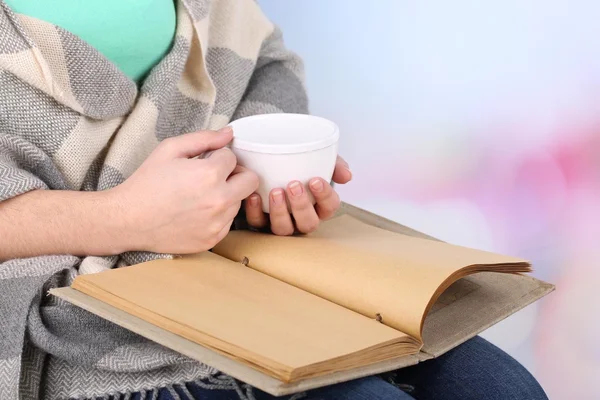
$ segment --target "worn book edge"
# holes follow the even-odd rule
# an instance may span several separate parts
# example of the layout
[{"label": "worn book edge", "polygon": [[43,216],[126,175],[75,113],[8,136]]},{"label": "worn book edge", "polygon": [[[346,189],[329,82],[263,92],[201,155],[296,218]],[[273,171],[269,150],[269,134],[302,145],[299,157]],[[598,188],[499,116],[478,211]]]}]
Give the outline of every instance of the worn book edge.
[{"label": "worn book edge", "polygon": [[[554,290],[555,286],[528,276],[487,273],[483,273],[462,279],[466,281],[473,281],[484,289],[500,292],[507,287],[507,282],[497,282],[499,275],[506,275],[501,278],[514,279],[527,285],[521,289],[526,289],[518,298],[495,307],[492,301],[489,308],[482,307],[476,296],[466,296],[433,313],[426,319],[425,332],[429,331],[434,333],[435,340],[426,344],[420,353],[340,372],[292,383],[285,383],[196,343],[190,341],[86,295],[71,288],[60,288],[49,290],[51,294],[184,355],[213,367],[222,372],[275,396],[280,396],[300,392],[414,365],[422,361],[437,357],[468,340]],[[344,204],[339,213],[347,213],[369,224],[392,231],[433,240],[437,239],[351,205]],[[484,319],[468,317],[459,310],[474,306],[485,315]],[[458,323],[462,329],[443,329]],[[456,321],[456,312],[464,317],[463,321]],[[451,324],[443,324],[451,320]]]}]

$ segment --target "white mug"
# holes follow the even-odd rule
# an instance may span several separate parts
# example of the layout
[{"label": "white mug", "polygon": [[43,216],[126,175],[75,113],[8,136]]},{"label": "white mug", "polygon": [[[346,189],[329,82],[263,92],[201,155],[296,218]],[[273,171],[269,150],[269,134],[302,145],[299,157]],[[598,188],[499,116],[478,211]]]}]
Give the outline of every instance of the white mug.
[{"label": "white mug", "polygon": [[228,125],[232,127],[234,137],[230,147],[236,156],[239,164],[255,172],[259,178],[259,187],[257,191],[261,198],[264,212],[269,213],[269,193],[276,188],[285,189],[292,180],[301,182],[314,205],[314,199],[307,185],[311,179],[319,177],[330,183],[333,174],[338,153],[339,129],[336,124],[324,118],[310,115],[281,113],[256,115],[235,120]]}]

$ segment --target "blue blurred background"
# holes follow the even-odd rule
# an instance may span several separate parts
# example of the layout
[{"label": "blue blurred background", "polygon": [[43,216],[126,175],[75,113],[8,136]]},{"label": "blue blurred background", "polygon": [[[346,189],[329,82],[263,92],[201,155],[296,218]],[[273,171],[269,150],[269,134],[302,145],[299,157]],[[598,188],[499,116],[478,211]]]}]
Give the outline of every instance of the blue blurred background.
[{"label": "blue blurred background", "polygon": [[600,374],[600,269],[600,40],[600,2],[592,0],[416,1],[390,0],[364,1],[352,0],[260,0],[265,13],[283,29],[286,44],[304,58],[312,113],[336,120],[342,130],[341,152],[356,174],[353,184],[339,189],[343,199],[453,243],[529,258],[534,264],[536,276],[556,284],[557,291],[482,334],[519,360],[539,379],[552,399],[596,399]]}]

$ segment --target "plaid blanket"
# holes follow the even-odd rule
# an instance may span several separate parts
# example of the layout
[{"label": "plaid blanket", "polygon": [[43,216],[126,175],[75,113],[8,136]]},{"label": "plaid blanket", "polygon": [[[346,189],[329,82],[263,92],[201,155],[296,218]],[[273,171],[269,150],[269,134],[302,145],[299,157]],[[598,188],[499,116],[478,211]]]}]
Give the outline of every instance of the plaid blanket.
[{"label": "plaid blanket", "polygon": [[[232,120],[249,115],[274,112],[308,113],[301,60],[285,48],[280,31],[265,16],[254,0],[177,0],[177,34],[169,52],[139,86],[92,47],[64,29],[31,17],[15,14],[0,0],[0,202],[33,190],[105,190],[123,182],[164,138],[203,129],[219,129]],[[197,380],[218,376],[217,371],[166,349],[81,310],[45,295],[49,288],[69,285],[77,275],[130,265],[166,255],[135,252],[113,257],[48,256],[0,262],[0,399],[81,398],[105,397],[117,393],[127,394]],[[221,375],[214,385],[222,387],[227,382]]]}]

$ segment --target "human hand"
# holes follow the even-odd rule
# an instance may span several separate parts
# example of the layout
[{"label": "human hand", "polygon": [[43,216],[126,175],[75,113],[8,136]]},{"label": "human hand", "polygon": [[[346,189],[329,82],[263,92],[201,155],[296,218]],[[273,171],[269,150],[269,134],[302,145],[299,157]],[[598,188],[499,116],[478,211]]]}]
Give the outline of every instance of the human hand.
[{"label": "human hand", "polygon": [[[309,183],[310,190],[316,201],[316,205],[312,204],[304,186],[298,181],[291,182],[286,189],[280,188],[272,190],[269,196],[269,215],[265,214],[262,210],[261,199],[259,195],[254,192],[245,202],[245,212],[247,221],[250,226],[257,228],[264,228],[270,225],[270,231],[277,235],[288,236],[297,231],[301,233],[310,233],[317,229],[321,221],[327,220],[333,216],[340,206],[340,199],[338,195],[329,183],[320,178],[314,178]],[[352,174],[347,164],[342,158],[338,157],[332,180],[338,184],[344,184],[352,180]],[[290,201],[291,215],[288,209],[286,198]]]},{"label": "human hand", "polygon": [[[233,138],[231,129],[225,128],[218,132],[207,131],[188,134],[164,140],[130,178],[112,190],[112,197],[120,206],[126,228],[136,240],[135,249],[163,253],[187,254],[209,250],[228,233],[232,223],[241,206],[241,201],[258,189],[258,177],[252,172],[237,165],[237,158],[226,146]],[[199,159],[192,158],[211,151],[210,157]]]}]

